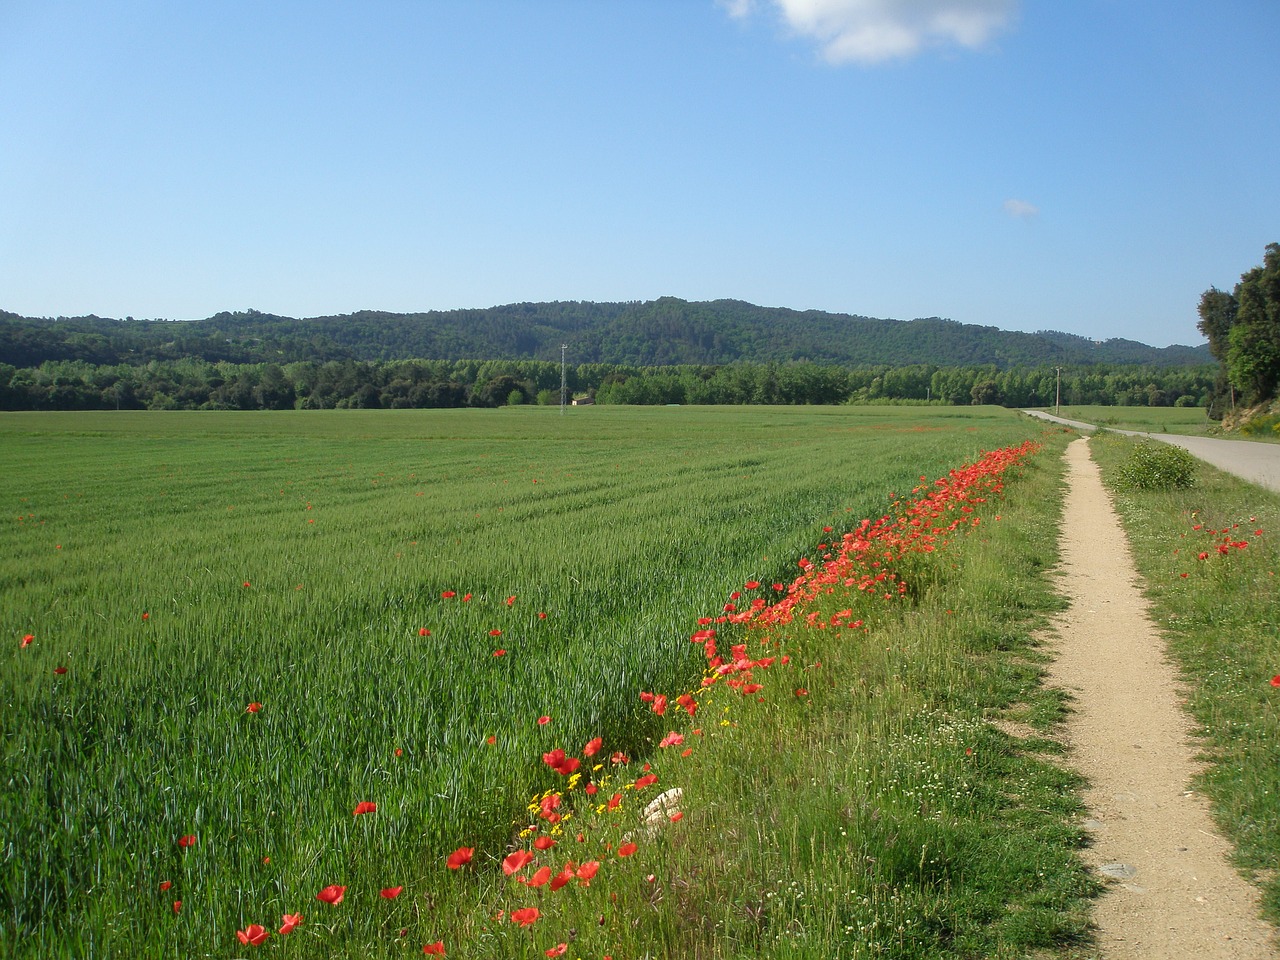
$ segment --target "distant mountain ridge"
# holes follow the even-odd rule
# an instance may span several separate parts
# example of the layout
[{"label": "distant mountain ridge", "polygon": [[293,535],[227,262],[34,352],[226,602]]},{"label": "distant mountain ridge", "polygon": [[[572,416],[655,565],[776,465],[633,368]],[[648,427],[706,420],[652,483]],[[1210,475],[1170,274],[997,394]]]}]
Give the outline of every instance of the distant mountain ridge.
[{"label": "distant mountain ridge", "polygon": [[48,361],[78,360],[96,364],[140,363],[194,356],[212,362],[269,362],[414,359],[559,360],[563,343],[572,362],[647,366],[799,361],[845,366],[933,364],[938,366],[1140,364],[1179,366],[1212,363],[1207,345],[1157,348],[1121,338],[1100,341],[1054,331],[1026,333],[935,318],[906,321],[756,305],[736,300],[693,302],[667,296],[653,301],[613,302],[561,301],[418,313],[364,312],[299,319],[246,310],[193,321],[115,319],[95,317],[31,318],[0,311],[0,362],[26,368]]}]

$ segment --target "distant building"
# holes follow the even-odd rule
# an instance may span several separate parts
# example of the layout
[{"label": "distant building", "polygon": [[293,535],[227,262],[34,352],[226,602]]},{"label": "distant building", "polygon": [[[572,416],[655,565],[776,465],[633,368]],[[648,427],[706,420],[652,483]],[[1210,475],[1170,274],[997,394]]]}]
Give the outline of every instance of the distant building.
[{"label": "distant building", "polygon": [[594,405],[594,399],[588,395],[583,397],[574,397],[571,402],[572,406]]}]

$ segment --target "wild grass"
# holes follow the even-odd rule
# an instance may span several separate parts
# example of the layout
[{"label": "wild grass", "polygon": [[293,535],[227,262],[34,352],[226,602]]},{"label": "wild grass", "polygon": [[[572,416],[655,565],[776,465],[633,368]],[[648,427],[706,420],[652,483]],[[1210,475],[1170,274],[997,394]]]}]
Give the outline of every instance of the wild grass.
[{"label": "wild grass", "polygon": [[1213,802],[1218,823],[1236,846],[1237,865],[1263,887],[1265,911],[1272,921],[1280,920],[1280,882],[1275,869],[1280,860],[1280,687],[1271,682],[1280,672],[1280,548],[1280,497],[1200,463],[1194,488],[1161,491],[1125,489],[1115,482],[1133,443],[1114,434],[1092,438],[1091,447],[1112,490],[1161,627],[1186,681],[1189,709],[1197,722],[1207,766],[1200,783]]},{"label": "wild grass", "polygon": [[[0,683],[4,753],[0,797],[0,952],[7,956],[144,957],[245,954],[234,933],[301,911],[303,925],[262,945],[301,956],[399,956],[444,939],[452,956],[539,957],[562,942],[576,956],[1009,956],[1080,941],[1089,882],[1075,860],[1071,779],[1041,757],[1051,740],[1019,740],[986,721],[1006,717],[1047,723],[1059,706],[1037,687],[1038,659],[1028,631],[1054,602],[1038,575],[1054,558],[1056,456],[1035,457],[1007,501],[981,508],[984,524],[932,563],[919,563],[910,602],[868,608],[866,625],[835,643],[817,626],[774,639],[798,650],[762,703],[742,695],[702,706],[702,734],[684,731],[689,757],[656,745],[672,728],[638,693],[697,689],[707,663],[688,633],[746,582],[788,583],[820,538],[890,509],[891,495],[1041,429],[1000,411],[677,409],[522,410],[370,413],[5,415],[0,421],[6,464],[0,491],[10,519],[0,532],[0,589],[12,634]],[[597,811],[581,789],[555,839],[567,858],[602,863],[600,879],[552,894],[515,884],[497,866],[531,824],[526,803],[567,784],[541,757],[558,746],[572,757],[595,736],[605,741],[592,802],[623,794],[618,809]],[[683,786],[686,816],[619,860],[642,803],[672,783]],[[537,902],[548,914],[526,930],[500,914]],[[454,873],[443,862],[459,846],[475,847],[474,863]],[[316,903],[315,893],[332,883],[347,887],[341,905]],[[648,760],[660,782],[637,788]],[[833,611],[866,599],[830,596]]]}]

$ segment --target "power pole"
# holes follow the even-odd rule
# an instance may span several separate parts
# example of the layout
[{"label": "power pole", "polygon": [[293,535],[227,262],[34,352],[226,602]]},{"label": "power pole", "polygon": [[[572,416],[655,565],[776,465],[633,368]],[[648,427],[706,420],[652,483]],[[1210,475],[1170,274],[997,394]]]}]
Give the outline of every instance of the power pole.
[{"label": "power pole", "polygon": [[1055,367],[1057,377],[1056,386],[1055,415],[1060,416],[1061,381],[1061,367]]},{"label": "power pole", "polygon": [[564,415],[567,404],[567,388],[566,365],[566,358],[567,344],[562,344],[561,348],[562,352],[561,373],[561,398],[560,402],[561,410],[561,415]]}]

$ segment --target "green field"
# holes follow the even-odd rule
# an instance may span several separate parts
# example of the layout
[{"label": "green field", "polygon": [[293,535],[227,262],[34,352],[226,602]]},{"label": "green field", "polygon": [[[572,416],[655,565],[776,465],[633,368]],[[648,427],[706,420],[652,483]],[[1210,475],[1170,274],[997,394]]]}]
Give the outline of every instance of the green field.
[{"label": "green field", "polygon": [[[673,763],[656,745],[672,725],[638,698],[641,691],[695,691],[708,665],[689,634],[747,582],[789,584],[820,542],[888,511],[892,497],[996,448],[1046,434],[1043,426],[999,409],[799,408],[513,409],[403,412],[0,414],[4,458],[0,590],[11,633],[3,674],[4,789],[0,796],[0,952],[7,956],[240,956],[236,930],[301,910],[307,922],[262,946],[301,956],[403,956],[440,937],[470,945],[450,956],[541,956],[551,946],[484,917],[511,899],[498,862],[514,842],[529,800],[564,783],[541,757],[558,746],[571,755],[594,736],[632,762],[595,778],[631,789],[645,759],[666,779]],[[629,955],[934,956],[940,942],[964,956],[953,925],[980,930],[996,921],[975,908],[1031,896],[1050,939],[1077,936],[1080,916],[1050,921],[1088,887],[1070,864],[1070,802],[1060,770],[1034,761],[983,725],[984,712],[1018,705],[1048,723],[1056,705],[1038,702],[1026,625],[1053,600],[1033,578],[1052,559],[1056,470],[1043,468],[1026,524],[996,524],[1009,568],[975,556],[918,572],[921,606],[888,615],[867,649],[831,650],[829,664],[847,655],[861,695],[831,699],[839,730],[788,717],[824,745],[852,735],[866,752],[831,773],[882,785],[893,797],[851,813],[827,790],[841,836],[886,831],[899,804],[918,820],[922,795],[901,785],[912,775],[936,792],[931,743],[942,728],[995,747],[985,773],[959,771],[951,742],[946,777],[997,800],[1013,778],[1048,822],[1026,830],[1060,875],[1049,893],[1016,871],[978,898],[938,863],[950,833],[902,855],[933,898],[927,910],[890,897],[896,874],[856,895],[870,940],[828,918],[825,940],[802,949],[778,931],[794,930],[803,911],[768,928],[758,876],[730,918],[695,917],[676,880],[661,908],[639,873],[623,899],[647,917],[595,944],[581,931],[584,957],[621,942]],[[791,825],[784,844],[762,827],[749,829],[758,867],[786,848],[783,867],[810,881],[821,854]],[[868,689],[899,689],[898,707],[854,723]],[[744,775],[693,754],[684,783]],[[932,912],[940,930],[917,942],[900,917]],[[708,797],[700,837],[738,836],[746,824],[710,820]],[[575,893],[582,917],[609,908],[598,885]],[[455,876],[441,865],[458,846],[475,847],[475,863]],[[316,904],[315,892],[333,883],[348,887],[343,905]],[[993,934],[1017,946],[1041,935],[995,925]],[[701,859],[714,905],[727,880]],[[726,714],[722,757],[743,749]],[[874,928],[885,909],[901,919],[895,936]],[[765,795],[767,778],[739,783],[740,796]],[[831,938],[882,945],[832,953]],[[841,859],[841,882],[867,870]],[[376,814],[352,816],[361,801],[376,802]],[[605,852],[623,838],[600,827]]]},{"label": "green field", "polygon": [[1059,410],[1054,407],[1040,408],[1049,413],[1055,413],[1065,418],[1112,429],[1183,435],[1209,436],[1221,434],[1220,424],[1209,420],[1203,407],[1164,407],[1087,405],[1073,406],[1063,405]]}]

